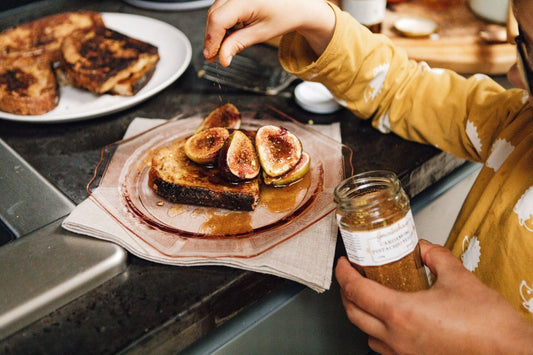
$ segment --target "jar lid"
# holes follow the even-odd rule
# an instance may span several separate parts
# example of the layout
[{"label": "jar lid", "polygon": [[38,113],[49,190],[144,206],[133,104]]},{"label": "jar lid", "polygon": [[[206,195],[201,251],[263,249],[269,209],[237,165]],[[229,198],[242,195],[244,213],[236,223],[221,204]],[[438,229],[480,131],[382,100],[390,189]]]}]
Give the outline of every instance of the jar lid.
[{"label": "jar lid", "polygon": [[334,97],[324,85],[320,83],[304,81],[303,83],[297,85],[294,92],[295,100],[299,106],[308,111],[319,114],[327,114],[332,113],[340,109],[341,107]]}]

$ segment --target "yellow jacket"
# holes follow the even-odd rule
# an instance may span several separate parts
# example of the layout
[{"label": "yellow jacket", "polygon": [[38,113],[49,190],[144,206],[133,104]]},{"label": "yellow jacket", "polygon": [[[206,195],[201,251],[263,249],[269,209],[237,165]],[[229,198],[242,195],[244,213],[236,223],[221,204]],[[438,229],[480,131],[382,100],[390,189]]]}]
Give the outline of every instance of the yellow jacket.
[{"label": "yellow jacket", "polygon": [[348,14],[333,6],[336,16],[336,28],[333,38],[323,54],[317,58],[304,39],[296,33],[285,35],[280,44],[280,60],[286,70],[305,80],[321,82],[358,117],[372,119],[373,126],[383,132],[392,132],[406,139],[435,146],[460,158],[483,163],[483,167],[464,204],[446,245],[478,278],[504,296],[526,318],[533,322],[533,108],[529,105],[527,92],[519,89],[506,90],[487,76],[479,74],[467,79],[449,70],[433,69],[426,64],[409,60],[403,50],[396,48],[386,36],[373,34],[359,24]]}]

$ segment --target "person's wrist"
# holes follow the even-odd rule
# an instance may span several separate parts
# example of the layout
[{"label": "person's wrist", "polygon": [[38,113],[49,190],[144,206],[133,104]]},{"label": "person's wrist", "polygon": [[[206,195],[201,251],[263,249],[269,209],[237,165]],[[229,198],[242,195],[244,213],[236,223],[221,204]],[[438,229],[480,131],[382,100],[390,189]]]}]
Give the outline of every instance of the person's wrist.
[{"label": "person's wrist", "polygon": [[306,17],[313,20],[302,25],[298,31],[307,41],[317,56],[320,56],[326,48],[333,36],[335,30],[336,20],[335,14],[333,10],[325,1],[320,8],[314,11],[319,16],[310,17]]}]

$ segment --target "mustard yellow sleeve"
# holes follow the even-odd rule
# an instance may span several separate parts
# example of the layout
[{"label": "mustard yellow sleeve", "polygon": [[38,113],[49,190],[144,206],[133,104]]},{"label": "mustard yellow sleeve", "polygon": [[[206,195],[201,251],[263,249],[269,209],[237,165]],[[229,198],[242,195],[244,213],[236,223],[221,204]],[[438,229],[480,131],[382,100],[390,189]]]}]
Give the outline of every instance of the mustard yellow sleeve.
[{"label": "mustard yellow sleeve", "polygon": [[317,58],[302,36],[296,33],[285,35],[280,44],[280,61],[286,70],[305,80],[321,82],[357,116],[364,119],[371,118],[374,127],[385,133],[392,131],[406,139],[435,146],[456,156],[473,161],[485,161],[490,153],[488,149],[499,131],[509,123],[525,103],[523,90],[506,90],[486,75],[475,75],[467,79],[453,71],[431,68],[426,64],[409,60],[404,50],[396,47],[385,35],[372,33],[336,6],[332,5],[336,18],[336,28],[333,38],[322,55]]},{"label": "mustard yellow sleeve", "polygon": [[463,206],[446,244],[468,269],[487,285],[500,293],[528,320],[533,322],[533,270],[531,261],[533,256],[533,108],[528,103],[527,91],[517,89],[505,90],[486,75],[476,75],[466,78],[448,70],[430,68],[427,64],[410,61],[403,50],[395,47],[386,36],[373,34],[354,20],[351,16],[332,5],[336,18],[336,29],[333,37],[323,54],[318,58],[301,36],[295,33],[284,36],[280,44],[280,60],[285,69],[305,80],[321,82],[358,117],[372,120],[373,126],[384,132],[393,132],[407,139],[432,145],[464,159],[483,162],[483,166]]}]

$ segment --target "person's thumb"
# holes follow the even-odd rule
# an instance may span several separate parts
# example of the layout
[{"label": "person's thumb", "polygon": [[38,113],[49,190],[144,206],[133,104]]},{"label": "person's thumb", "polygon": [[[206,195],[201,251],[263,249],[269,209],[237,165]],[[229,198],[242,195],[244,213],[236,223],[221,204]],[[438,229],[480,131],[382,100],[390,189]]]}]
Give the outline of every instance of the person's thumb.
[{"label": "person's thumb", "polygon": [[425,240],[421,239],[420,244],[422,260],[424,263],[437,278],[455,274],[455,273],[460,272],[465,270],[461,262],[446,248],[437,244],[433,244]]}]

